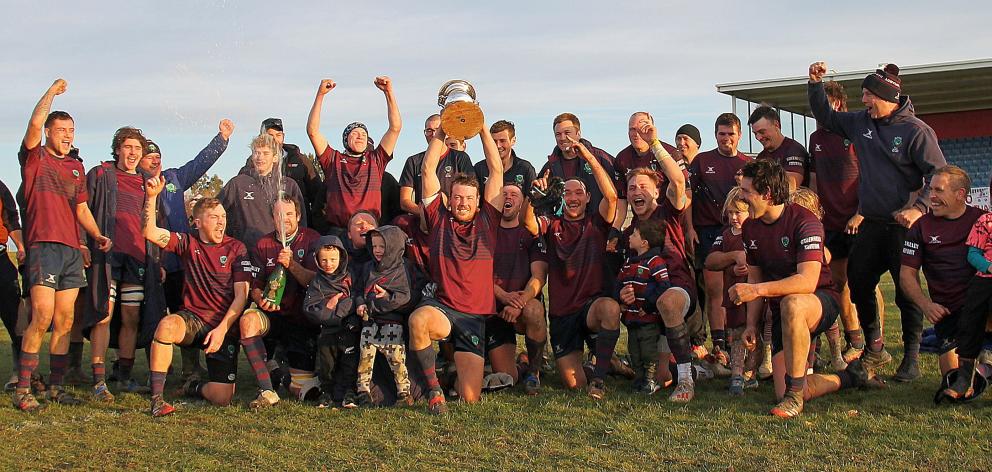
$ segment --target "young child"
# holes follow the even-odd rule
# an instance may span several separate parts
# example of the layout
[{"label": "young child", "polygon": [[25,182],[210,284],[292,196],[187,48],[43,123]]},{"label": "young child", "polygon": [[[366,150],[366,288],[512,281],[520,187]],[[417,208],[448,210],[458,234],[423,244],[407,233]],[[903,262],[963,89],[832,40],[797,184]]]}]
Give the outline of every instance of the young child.
[{"label": "young child", "polygon": [[629,239],[629,245],[633,255],[628,258],[619,275],[617,298],[621,305],[621,319],[628,331],[628,348],[633,368],[637,375],[633,384],[635,391],[649,395],[654,393],[660,389],[655,380],[659,356],[659,348],[664,330],[662,320],[656,305],[658,297],[671,286],[665,261],[661,256],[661,250],[665,243],[665,223],[650,219],[639,221]]},{"label": "young child", "polygon": [[[705,262],[706,270],[722,271],[724,275],[724,288],[728,289],[738,283],[746,282],[748,270],[745,258],[745,247],[741,234],[741,228],[748,215],[749,206],[741,197],[741,187],[733,187],[729,193],[723,207],[723,212],[727,225],[721,235],[717,237]],[[753,375],[746,381],[744,375],[746,350],[741,336],[746,325],[746,304],[736,305],[724,295],[722,305],[726,311],[726,326],[730,335],[731,347],[730,367],[731,371],[729,393],[734,396],[742,396],[745,385],[749,381],[748,387],[756,386],[757,380]]]},{"label": "young child", "polygon": [[368,275],[362,291],[355,296],[356,311],[364,322],[360,338],[360,358],[357,383],[357,402],[359,406],[371,406],[371,381],[376,353],[382,353],[387,360],[394,375],[397,391],[397,400],[409,406],[414,403],[410,391],[410,381],[406,365],[406,351],[403,326],[414,304],[413,281],[404,259],[406,234],[397,226],[383,226],[366,233],[366,246],[371,249],[373,260],[368,262],[365,271]]},{"label": "young child", "polygon": [[328,407],[351,396],[358,363],[357,342],[357,329],[361,324],[353,314],[353,300],[351,296],[352,281],[348,269],[348,254],[339,238],[335,236],[323,236],[317,241],[315,254],[318,270],[308,289],[303,305],[305,316],[322,327],[317,343],[319,373],[321,392],[320,407]]},{"label": "young child", "polygon": [[968,249],[967,261],[977,270],[968,285],[966,293],[966,299],[958,324],[956,335],[959,371],[955,381],[940,393],[954,400],[971,398],[975,395],[974,380],[977,367],[976,360],[981,351],[989,317],[989,307],[992,302],[992,251],[992,213],[986,213],[979,217],[973,225],[966,242]]}]

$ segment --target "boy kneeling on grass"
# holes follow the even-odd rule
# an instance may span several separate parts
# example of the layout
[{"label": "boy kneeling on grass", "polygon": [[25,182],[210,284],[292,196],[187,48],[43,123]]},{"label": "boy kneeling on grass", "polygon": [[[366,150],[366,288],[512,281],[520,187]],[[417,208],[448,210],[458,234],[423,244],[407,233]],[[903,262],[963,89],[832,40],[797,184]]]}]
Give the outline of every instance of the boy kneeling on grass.
[{"label": "boy kneeling on grass", "polygon": [[665,243],[665,222],[648,219],[637,222],[629,241],[632,254],[627,260],[619,275],[617,298],[621,305],[621,320],[628,329],[628,350],[630,354],[632,366],[637,375],[633,385],[636,392],[651,395],[660,389],[655,380],[659,356],[659,347],[666,348],[668,343],[664,343],[662,319],[657,309],[657,298],[667,289],[671,287],[666,264],[660,253]]}]

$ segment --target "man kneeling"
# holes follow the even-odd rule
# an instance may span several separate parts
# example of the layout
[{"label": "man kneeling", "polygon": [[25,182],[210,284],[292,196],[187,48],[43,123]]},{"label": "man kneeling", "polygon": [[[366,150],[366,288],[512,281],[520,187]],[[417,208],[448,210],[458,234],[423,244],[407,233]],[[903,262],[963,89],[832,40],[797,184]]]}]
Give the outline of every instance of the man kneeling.
[{"label": "man kneeling", "polygon": [[806,375],[809,361],[811,339],[830,328],[839,314],[839,294],[834,287],[823,247],[824,231],[821,223],[814,214],[797,204],[788,204],[789,186],[785,171],[777,163],[762,160],[749,163],[744,167],[741,197],[749,204],[751,217],[743,224],[742,231],[748,267],[748,282],[736,284],[729,289],[730,300],[736,304],[747,303],[747,326],[742,337],[750,350],[757,340],[757,325],[764,309],[764,299],[770,303],[773,316],[772,326],[773,364],[775,391],[779,403],[770,411],[783,419],[798,416],[803,410],[804,401],[844,388],[865,385],[868,375],[858,359],[852,362],[846,370],[834,375]]},{"label": "man kneeling", "polygon": [[157,327],[151,349],[151,414],[156,417],[165,416],[176,410],[162,398],[168,369],[173,357],[173,344],[202,347],[206,354],[209,382],[191,386],[188,392],[202,397],[214,404],[224,406],[229,404],[234,394],[239,346],[237,332],[233,330],[246,302],[253,269],[244,244],[226,235],[226,213],[219,200],[211,198],[202,199],[193,207],[194,225],[199,231],[196,235],[170,232],[156,225],[156,201],[164,186],[164,180],[157,176],[146,182],[147,196],[144,232],[145,238],[168,251],[176,253],[180,257],[185,275],[183,295],[184,310],[164,317]]}]

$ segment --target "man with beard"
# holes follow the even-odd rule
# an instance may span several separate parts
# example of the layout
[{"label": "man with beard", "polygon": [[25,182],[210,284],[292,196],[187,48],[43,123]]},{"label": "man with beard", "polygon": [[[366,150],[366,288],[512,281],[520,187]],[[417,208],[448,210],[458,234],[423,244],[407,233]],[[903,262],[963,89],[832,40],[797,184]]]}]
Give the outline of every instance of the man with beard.
[{"label": "man with beard", "polygon": [[469,403],[477,402],[481,395],[484,363],[485,319],[496,314],[493,277],[495,249],[503,199],[501,191],[503,175],[502,162],[488,129],[484,125],[480,136],[488,165],[490,177],[482,192],[473,174],[455,178],[446,206],[441,197],[441,183],[436,174],[436,168],[444,150],[443,130],[436,132],[427,149],[422,170],[424,198],[421,204],[429,232],[431,278],[437,285],[435,297],[424,301],[412,314],[409,321],[411,351],[418,361],[429,385],[428,408],[433,415],[447,412],[444,395],[435,372],[436,353],[431,342],[435,340],[452,339],[455,349],[454,360],[457,372],[456,388],[461,399]]},{"label": "man with beard", "polygon": [[[587,394],[596,400],[603,399],[606,391],[605,380],[620,332],[620,305],[608,295],[602,268],[606,254],[606,244],[616,212],[617,196],[610,171],[604,167],[595,155],[573,136],[564,134],[565,147],[575,153],[591,171],[602,199],[594,206],[592,202],[592,191],[587,189],[584,181],[577,177],[569,177],[565,182],[563,193],[564,203],[561,216],[546,215],[537,219],[537,224],[548,245],[549,272],[548,276],[549,310],[551,343],[559,373],[565,386],[572,389],[587,387]],[[582,366],[583,346],[589,340],[594,349],[595,361],[591,378],[587,379]],[[534,186],[542,188],[547,184],[539,180]]]},{"label": "man with beard", "polygon": [[[13,405],[21,411],[35,411],[41,406],[31,393],[31,378],[39,363],[39,351],[44,337],[51,326],[49,387],[47,393],[49,401],[65,404],[79,404],[79,400],[64,391],[61,387],[68,362],[69,333],[72,329],[75,302],[80,288],[86,285],[80,243],[80,227],[93,238],[96,247],[103,252],[111,250],[112,240],[101,234],[87,203],[88,197],[82,164],[70,155],[75,131],[73,118],[66,112],[50,110],[54,97],[67,91],[67,81],[58,78],[35,105],[18,155],[23,183],[25,232],[28,262],[27,278],[30,288],[31,320],[23,336],[17,382],[13,396]],[[46,141],[42,147],[42,135]]]},{"label": "man with beard", "polygon": [[539,374],[547,337],[544,304],[541,296],[548,272],[547,254],[542,241],[520,222],[521,214],[529,205],[520,186],[512,180],[504,185],[502,216],[497,234],[494,269],[494,289],[497,302],[497,316],[489,317],[486,322],[487,352],[494,372],[504,372],[512,377],[514,384],[518,383],[519,375],[515,361],[516,353],[516,334],[524,334],[527,355],[529,362],[524,384],[525,391],[529,396],[538,394],[540,386]]},{"label": "man with beard", "polygon": [[[499,151],[504,170],[504,183],[508,184],[513,183],[525,192],[529,192],[532,183],[536,176],[536,172],[532,164],[526,160],[519,158],[513,148],[516,144],[515,127],[510,121],[501,120],[494,123],[489,129]],[[488,167],[484,159],[474,165],[475,173],[480,183],[484,185],[488,178]]]},{"label": "man with beard", "polygon": [[629,247],[626,241],[638,221],[652,219],[665,222],[666,232],[662,256],[667,265],[672,286],[666,290],[654,301],[665,325],[665,334],[672,354],[677,364],[678,384],[668,400],[683,403],[691,401],[694,395],[694,381],[692,375],[690,340],[686,320],[695,310],[695,281],[688,263],[681,217],[690,204],[685,190],[687,177],[657,139],[657,130],[653,125],[646,123],[638,130],[642,139],[651,144],[650,149],[662,165],[663,174],[644,168],[635,169],[627,174],[627,196],[634,214],[632,223],[627,229],[621,247]]},{"label": "man with beard", "polygon": [[392,158],[395,145],[402,127],[402,123],[391,80],[388,76],[375,77],[374,84],[385,95],[389,125],[377,147],[369,137],[368,129],[363,123],[353,122],[346,127],[342,135],[344,152],[340,152],[329,146],[327,139],[320,131],[321,111],[325,96],[336,87],[336,83],[329,79],[321,80],[307,123],[307,132],[324,172],[326,192],[325,214],[327,222],[331,227],[330,233],[339,235],[343,233],[352,215],[359,210],[370,211],[378,220],[382,215],[382,184],[386,166]]}]

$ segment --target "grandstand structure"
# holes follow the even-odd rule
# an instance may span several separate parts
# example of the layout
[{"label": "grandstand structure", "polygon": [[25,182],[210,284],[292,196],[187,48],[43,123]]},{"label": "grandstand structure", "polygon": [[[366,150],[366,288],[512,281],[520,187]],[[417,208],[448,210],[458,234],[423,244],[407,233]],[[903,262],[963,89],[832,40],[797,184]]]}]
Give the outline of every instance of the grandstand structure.
[{"label": "grandstand structure", "polygon": [[[992,59],[971,60],[900,67],[903,92],[911,98],[917,116],[933,128],[948,162],[964,168],[972,177],[975,187],[972,193],[973,203],[988,209],[989,199],[989,183],[992,176]],[[808,137],[816,128],[807,99],[808,76],[802,76],[721,84],[716,85],[717,91],[730,96],[734,112],[746,119],[752,109],[760,104],[768,104],[777,108],[782,116],[783,132],[800,142],[808,143]],[[829,71],[823,80],[834,80],[843,84],[848,94],[848,109],[853,110],[864,109],[861,100],[861,83],[864,77],[876,68],[841,72]],[[757,152],[761,147],[751,139],[748,132],[748,152]]]}]

